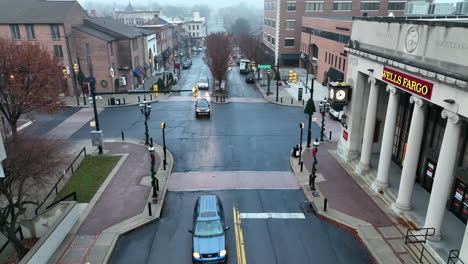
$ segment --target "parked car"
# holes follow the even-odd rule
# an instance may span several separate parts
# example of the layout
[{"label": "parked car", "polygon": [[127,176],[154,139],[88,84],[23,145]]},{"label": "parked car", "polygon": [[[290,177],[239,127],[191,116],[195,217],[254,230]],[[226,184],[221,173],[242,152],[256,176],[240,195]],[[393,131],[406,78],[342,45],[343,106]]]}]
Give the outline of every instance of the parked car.
[{"label": "parked car", "polygon": [[246,77],[246,82],[249,83],[254,83],[255,81],[255,77],[254,73],[249,73]]},{"label": "parked car", "polygon": [[200,98],[196,100],[195,107],[195,117],[197,118],[201,115],[206,115],[209,119],[211,115],[210,106],[210,105],[207,99],[205,98]]},{"label": "parked car", "polygon": [[217,195],[202,195],[196,200],[193,216],[193,225],[189,232],[192,233],[192,257],[193,263],[227,263],[226,231],[230,228],[225,226],[225,220],[223,207],[221,201]]},{"label": "parked car", "polygon": [[201,77],[198,82],[198,88],[201,89],[207,89],[208,91],[209,87],[209,81],[208,77],[204,76],[206,77]]},{"label": "parked car", "polygon": [[187,69],[191,68],[191,61],[187,60],[184,60],[182,63],[182,67],[183,69]]},{"label": "parked car", "polygon": [[332,105],[329,110],[329,115],[334,119],[341,121],[344,113],[343,108],[343,106],[334,106]]}]

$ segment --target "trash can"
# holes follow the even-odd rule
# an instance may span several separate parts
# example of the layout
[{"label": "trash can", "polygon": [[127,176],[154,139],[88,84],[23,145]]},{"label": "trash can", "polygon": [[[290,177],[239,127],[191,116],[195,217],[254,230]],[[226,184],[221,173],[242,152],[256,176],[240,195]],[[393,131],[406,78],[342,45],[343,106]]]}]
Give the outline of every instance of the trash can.
[{"label": "trash can", "polygon": [[115,103],[115,98],[111,97],[110,100],[110,105],[115,105],[116,101]]},{"label": "trash can", "polygon": [[292,150],[292,156],[296,158],[299,157],[299,146],[297,145],[295,145]]}]

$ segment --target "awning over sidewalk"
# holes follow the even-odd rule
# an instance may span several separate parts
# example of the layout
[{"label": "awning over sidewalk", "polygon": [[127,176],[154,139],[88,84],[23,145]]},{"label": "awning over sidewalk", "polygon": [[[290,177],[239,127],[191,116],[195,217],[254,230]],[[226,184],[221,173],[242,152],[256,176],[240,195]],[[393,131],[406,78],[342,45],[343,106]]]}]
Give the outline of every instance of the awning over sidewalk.
[{"label": "awning over sidewalk", "polygon": [[140,77],[142,74],[142,73],[138,68],[134,68],[136,69],[133,69],[133,72],[136,77]]},{"label": "awning over sidewalk", "polygon": [[344,81],[344,73],[332,67],[330,67],[327,73],[328,77],[330,77],[332,80],[333,81],[341,80]]}]

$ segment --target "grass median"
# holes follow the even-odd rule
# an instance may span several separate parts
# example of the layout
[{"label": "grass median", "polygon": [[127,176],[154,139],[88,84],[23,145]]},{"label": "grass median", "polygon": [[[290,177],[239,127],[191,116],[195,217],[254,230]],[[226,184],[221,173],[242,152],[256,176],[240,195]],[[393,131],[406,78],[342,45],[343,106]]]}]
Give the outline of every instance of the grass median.
[{"label": "grass median", "polygon": [[82,203],[89,203],[92,198],[106,178],[119,161],[122,156],[86,156],[80,164],[78,168],[58,194],[54,200],[57,201],[69,194],[76,191],[77,197],[77,202]]}]

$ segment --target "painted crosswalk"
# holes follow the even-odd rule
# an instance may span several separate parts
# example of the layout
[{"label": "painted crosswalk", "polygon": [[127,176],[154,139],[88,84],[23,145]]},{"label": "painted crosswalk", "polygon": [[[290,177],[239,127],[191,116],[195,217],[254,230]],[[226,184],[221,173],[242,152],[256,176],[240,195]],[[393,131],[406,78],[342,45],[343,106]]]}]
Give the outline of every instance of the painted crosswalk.
[{"label": "painted crosswalk", "polygon": [[302,213],[240,213],[240,218],[249,219],[270,219],[268,218],[275,219],[305,219],[305,215]]}]

